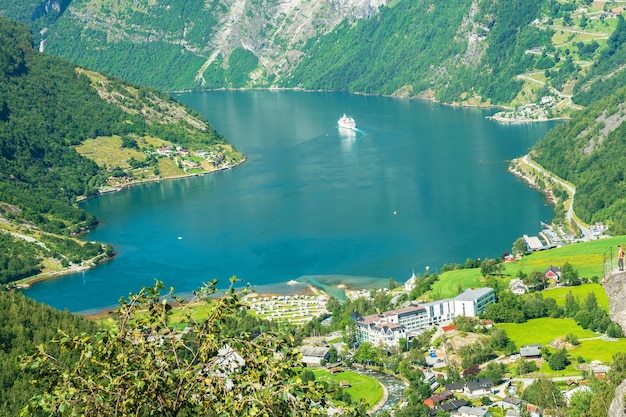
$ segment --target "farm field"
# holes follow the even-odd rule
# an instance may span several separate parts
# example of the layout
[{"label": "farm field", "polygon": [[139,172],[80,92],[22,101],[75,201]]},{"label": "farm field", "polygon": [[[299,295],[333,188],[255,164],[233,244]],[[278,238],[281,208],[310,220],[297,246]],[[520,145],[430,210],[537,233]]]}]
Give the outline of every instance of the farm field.
[{"label": "farm field", "polygon": [[[601,279],[604,273],[605,258],[609,266],[616,268],[616,258],[611,265],[609,259],[617,257],[617,244],[626,244],[626,236],[621,236],[584,243],[578,243],[562,247],[530,254],[517,261],[505,263],[504,280],[507,281],[517,276],[520,271],[529,274],[534,271],[544,271],[551,266],[561,267],[567,261],[578,271],[580,277],[591,278],[595,276]],[[430,299],[434,300],[454,297],[459,294],[459,286],[463,290],[468,288],[484,286],[484,281],[479,268],[448,271],[439,275],[439,279],[434,283],[429,295]],[[590,287],[583,286],[558,289],[551,295],[543,294],[551,297],[564,300],[565,295],[570,290],[582,300],[590,290],[596,294],[600,306],[607,307],[608,301],[601,286],[597,284]]]},{"label": "farm field", "polygon": [[[583,357],[586,362],[598,360],[604,363],[610,363],[615,352],[623,352],[626,348],[626,339],[620,339],[613,341],[604,339],[598,334],[577,325],[573,319],[563,319],[541,318],[530,320],[525,323],[515,324],[511,323],[497,324],[496,327],[504,329],[509,337],[519,349],[523,345],[539,343],[544,346],[550,345],[556,338],[563,342],[566,336],[570,333],[576,336],[580,341],[580,345],[568,348],[568,352],[571,358]],[[554,352],[554,348],[549,348]]]}]

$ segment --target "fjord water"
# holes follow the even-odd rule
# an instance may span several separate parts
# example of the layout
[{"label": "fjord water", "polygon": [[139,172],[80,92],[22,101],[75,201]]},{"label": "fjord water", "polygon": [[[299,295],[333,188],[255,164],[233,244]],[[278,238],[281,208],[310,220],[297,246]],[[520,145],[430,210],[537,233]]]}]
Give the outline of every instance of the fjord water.
[{"label": "fjord water", "polygon": [[[495,257],[510,249],[516,237],[539,232],[540,221],[550,221],[553,211],[542,195],[507,172],[508,161],[524,153],[554,125],[547,123],[504,125],[487,119],[494,109],[456,108],[420,101],[330,93],[310,93],[290,91],[220,91],[175,94],[176,98],[205,115],[213,126],[248,157],[248,162],[233,169],[203,176],[145,184],[85,201],[84,208],[96,215],[102,223],[84,238],[113,244],[119,255],[113,260],[88,271],[37,284],[25,292],[28,296],[58,308],[83,311],[114,306],[119,298],[159,279],[180,292],[188,292],[213,279],[219,279],[222,287],[233,274],[261,291],[289,292],[288,280],[318,285],[332,292],[341,283],[357,287],[386,286],[390,277],[402,283],[414,272],[435,271],[446,263],[464,263],[467,258]],[[338,129],[336,121],[344,112],[356,119],[356,131]]]}]

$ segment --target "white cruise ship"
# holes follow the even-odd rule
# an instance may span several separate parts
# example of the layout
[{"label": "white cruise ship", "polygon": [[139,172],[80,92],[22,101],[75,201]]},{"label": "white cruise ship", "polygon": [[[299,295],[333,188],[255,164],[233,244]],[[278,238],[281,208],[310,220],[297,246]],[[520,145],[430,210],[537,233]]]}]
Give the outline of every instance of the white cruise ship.
[{"label": "white cruise ship", "polygon": [[339,127],[344,128],[351,129],[355,129],[356,127],[356,123],[354,119],[350,117],[349,117],[344,113],[342,117],[337,122]]}]

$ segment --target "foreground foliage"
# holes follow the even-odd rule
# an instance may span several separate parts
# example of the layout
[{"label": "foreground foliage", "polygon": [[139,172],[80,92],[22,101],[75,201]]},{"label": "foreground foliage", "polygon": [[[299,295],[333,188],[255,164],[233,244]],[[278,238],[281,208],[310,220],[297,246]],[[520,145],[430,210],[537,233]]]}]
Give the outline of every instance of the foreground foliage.
[{"label": "foreground foliage", "polygon": [[[61,328],[70,334],[76,334],[80,332],[91,333],[96,331],[97,326],[83,317],[70,313],[66,311],[62,312],[27,298],[20,293],[0,291],[0,417],[16,417],[27,403],[29,398],[34,394],[34,389],[29,382],[32,376],[31,371],[21,372],[18,366],[18,358],[22,355],[33,352],[36,346],[46,342],[55,337],[57,329]],[[60,362],[76,360],[69,351],[62,351],[56,346],[50,346],[50,354],[56,356]]]},{"label": "foreground foliage", "polygon": [[[300,354],[293,346],[293,338],[283,333],[266,331],[256,335],[241,333],[234,335],[228,325],[228,318],[246,313],[241,298],[243,294],[231,288],[222,296],[212,299],[216,291],[214,281],[197,292],[196,296],[210,301],[212,307],[202,321],[194,319],[190,313],[176,321],[170,319],[172,292],[161,294],[162,284],[158,282],[151,288],[146,288],[120,301],[120,308],[115,311],[116,325],[93,335],[87,334],[76,336],[61,332],[60,337],[24,361],[23,370],[32,369],[37,375],[34,380],[40,391],[24,411],[24,415],[39,411],[64,415],[93,415],[227,416],[294,416],[325,415],[329,404],[325,385],[311,381],[304,383],[299,376]],[[50,349],[53,345],[78,354],[78,359],[70,364],[60,362]],[[352,409],[345,412],[351,415],[361,415],[362,410]]]}]

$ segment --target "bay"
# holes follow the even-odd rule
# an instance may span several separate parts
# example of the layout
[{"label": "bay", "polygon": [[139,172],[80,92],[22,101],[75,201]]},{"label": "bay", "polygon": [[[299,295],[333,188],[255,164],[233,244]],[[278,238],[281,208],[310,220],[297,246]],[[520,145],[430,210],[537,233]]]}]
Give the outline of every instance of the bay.
[{"label": "bay", "polygon": [[[391,278],[403,283],[413,272],[436,271],[445,263],[464,263],[467,258],[496,257],[511,249],[513,241],[524,234],[537,234],[541,221],[549,222],[554,212],[543,196],[507,172],[508,160],[525,154],[555,123],[504,125],[485,118],[496,111],[489,109],[448,107],[429,102],[338,93],[310,93],[294,91],[215,91],[173,94],[176,98],[203,114],[213,126],[248,157],[246,164],[210,175],[139,185],[121,192],[103,195],[83,203],[102,223],[84,238],[113,244],[119,255],[113,260],[87,271],[36,284],[25,292],[28,296],[61,309],[83,312],[113,307],[119,298],[159,279],[180,292],[188,292],[215,278],[223,288],[233,275],[261,291],[291,292],[311,283],[336,294],[338,283],[356,287],[386,286]],[[356,131],[338,129],[337,120],[344,112],[356,119]],[[300,286],[286,287],[288,280],[299,280]]]}]

